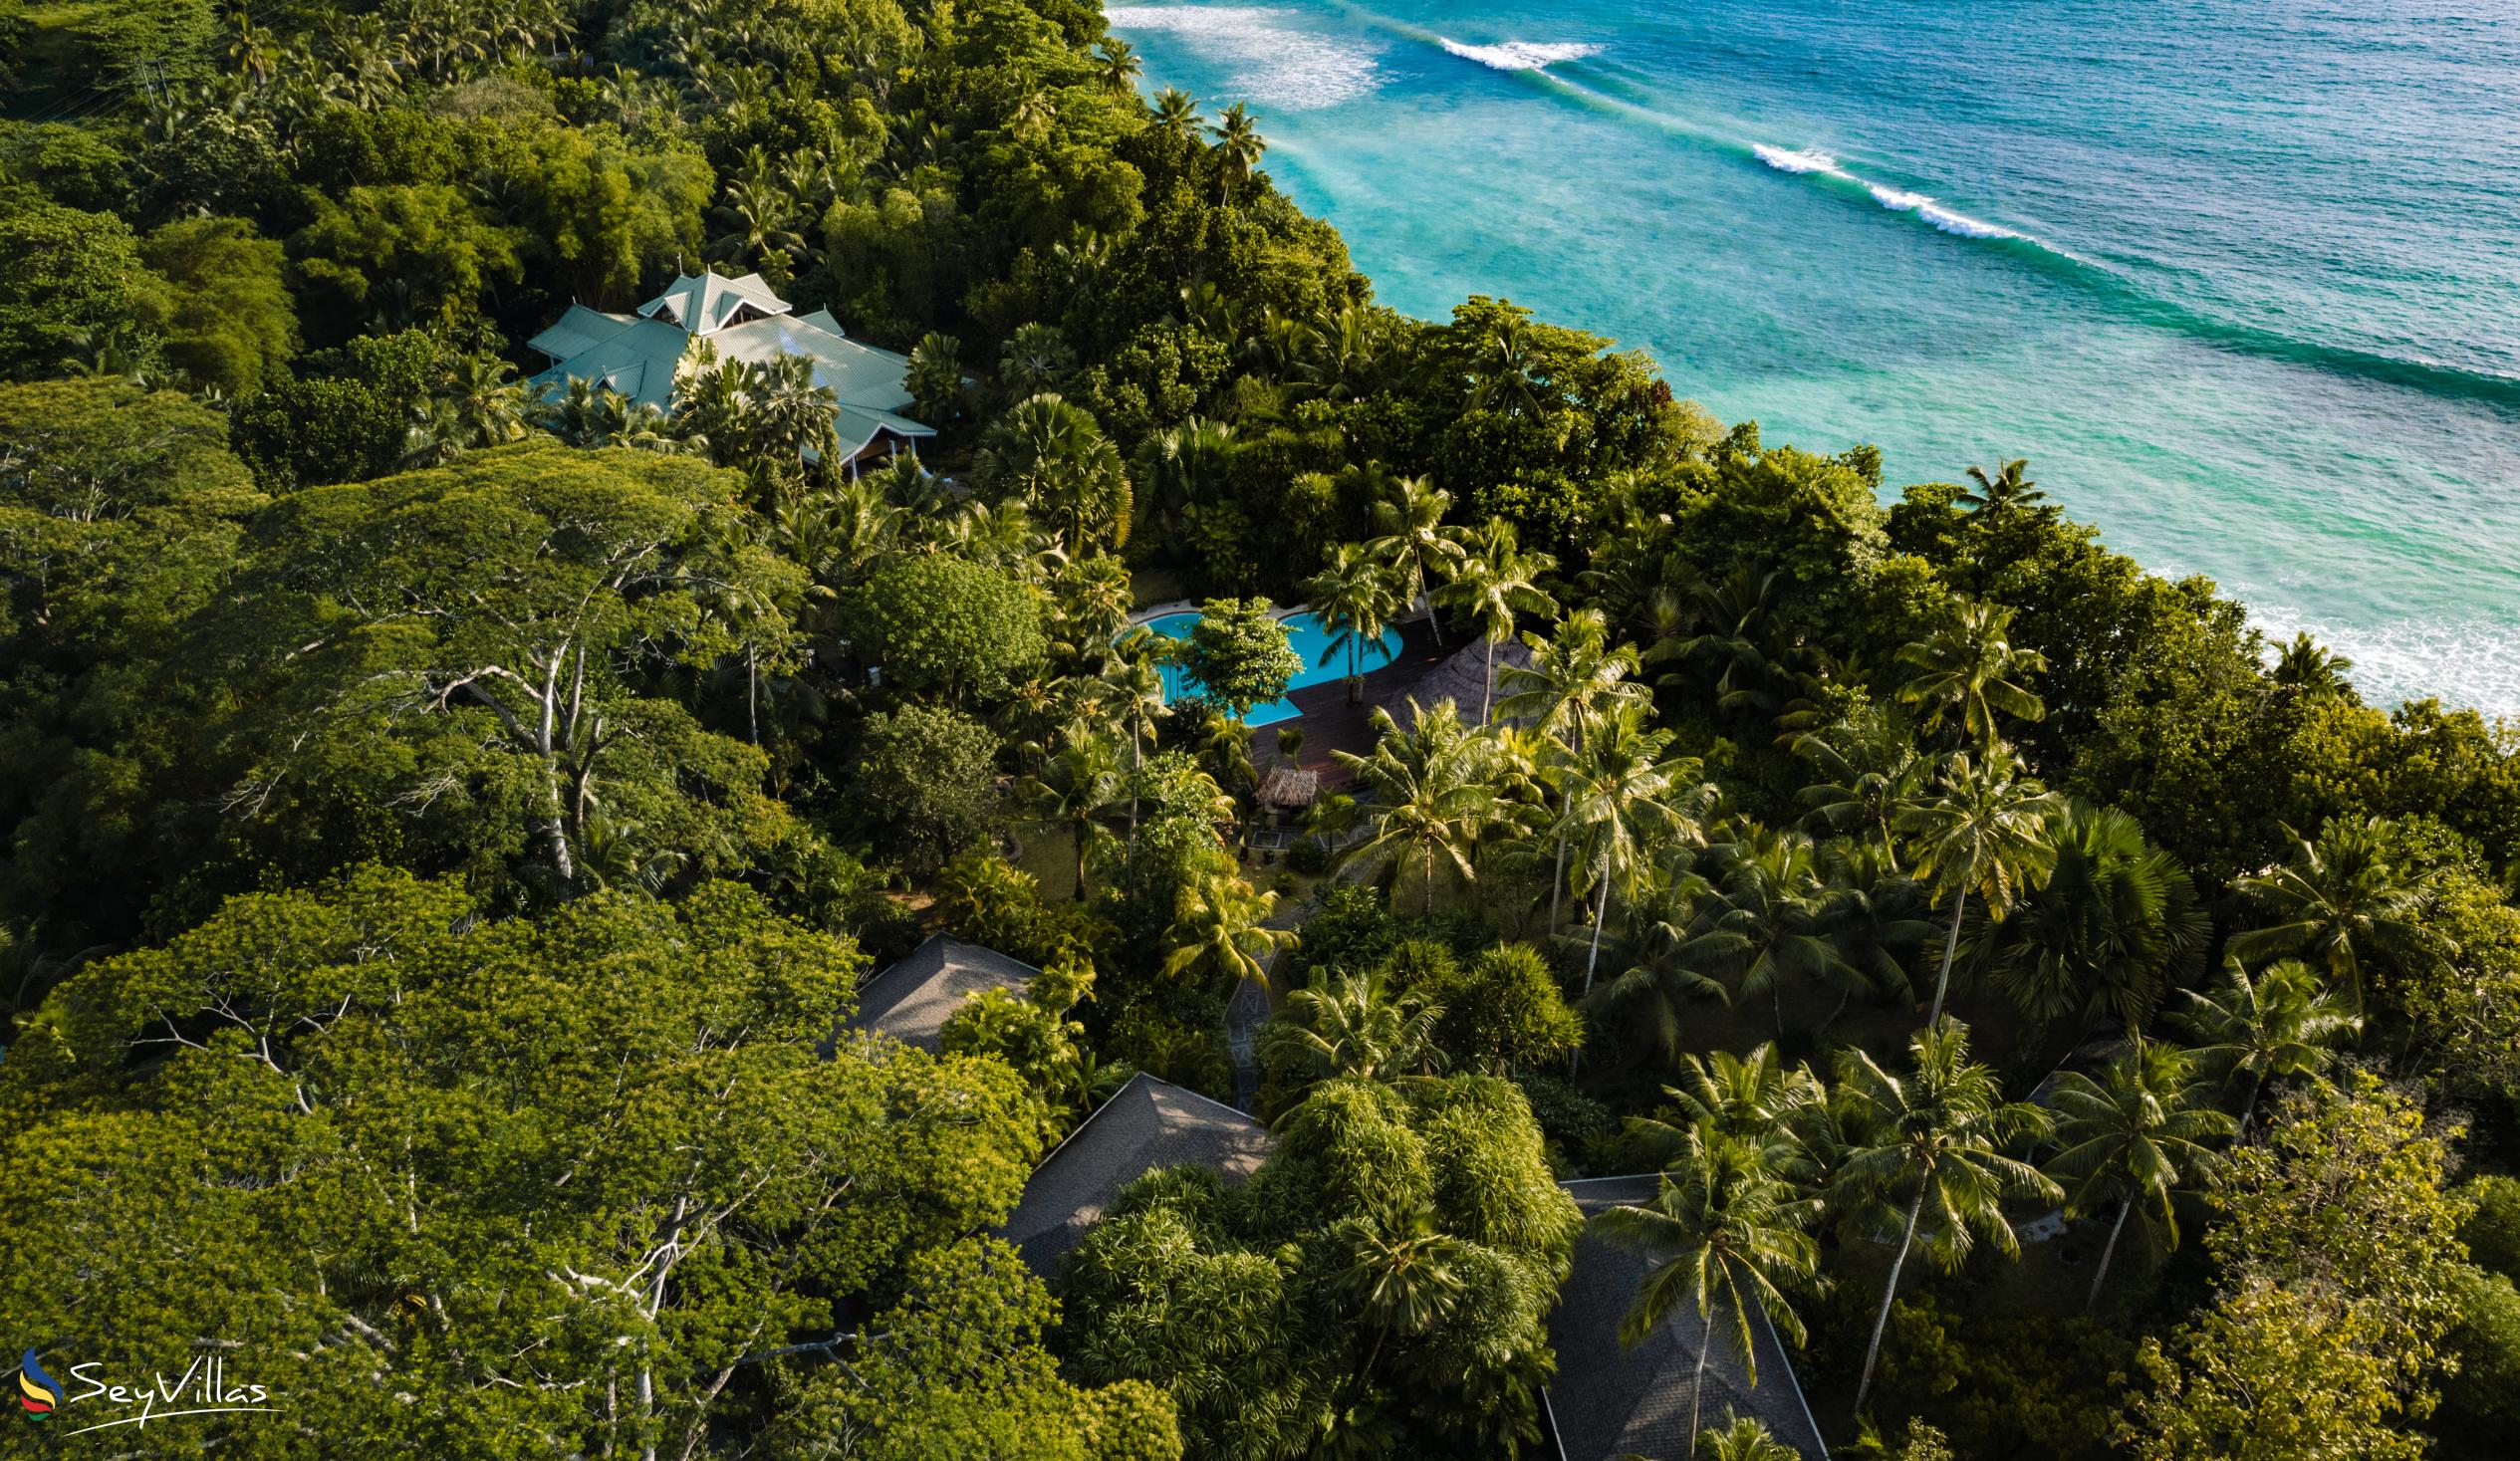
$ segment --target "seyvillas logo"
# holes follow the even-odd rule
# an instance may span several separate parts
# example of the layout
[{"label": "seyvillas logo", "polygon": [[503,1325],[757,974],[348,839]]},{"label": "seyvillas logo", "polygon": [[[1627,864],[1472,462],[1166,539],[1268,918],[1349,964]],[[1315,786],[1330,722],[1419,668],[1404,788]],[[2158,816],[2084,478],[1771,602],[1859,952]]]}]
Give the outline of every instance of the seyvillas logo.
[{"label": "seyvillas logo", "polygon": [[24,1410],[38,1420],[46,1418],[63,1401],[60,1384],[42,1367],[36,1349],[28,1348],[22,1355],[19,1371],[20,1402]]},{"label": "seyvillas logo", "polygon": [[88,1422],[67,1431],[68,1436],[126,1426],[145,1428],[149,1423],[186,1416],[277,1412],[265,1385],[233,1381],[224,1356],[196,1357],[182,1372],[170,1378],[162,1371],[150,1375],[147,1383],[115,1383],[98,1375],[104,1363],[95,1361],[68,1366],[66,1373],[74,1388],[67,1390],[41,1364],[36,1349],[25,1350],[19,1368],[20,1404],[38,1421],[74,1405],[81,1408],[71,1419]]}]

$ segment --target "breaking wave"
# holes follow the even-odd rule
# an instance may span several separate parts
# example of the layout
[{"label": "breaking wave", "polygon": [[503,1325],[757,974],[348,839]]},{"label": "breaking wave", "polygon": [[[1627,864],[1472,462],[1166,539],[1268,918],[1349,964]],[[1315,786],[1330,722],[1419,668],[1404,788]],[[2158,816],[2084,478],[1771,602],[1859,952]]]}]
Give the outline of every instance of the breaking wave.
[{"label": "breaking wave", "polygon": [[1438,43],[1445,52],[1495,70],[1508,72],[1539,71],[1558,63],[1579,60],[1598,54],[1602,48],[1597,45],[1578,43],[1542,43],[1511,41],[1490,45],[1474,45],[1438,36]]}]

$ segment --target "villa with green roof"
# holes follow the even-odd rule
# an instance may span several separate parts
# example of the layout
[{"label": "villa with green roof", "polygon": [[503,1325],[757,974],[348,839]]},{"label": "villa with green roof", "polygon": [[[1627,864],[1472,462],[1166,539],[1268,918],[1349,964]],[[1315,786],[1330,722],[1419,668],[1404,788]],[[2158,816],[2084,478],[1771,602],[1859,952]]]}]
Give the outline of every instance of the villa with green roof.
[{"label": "villa with green roof", "polygon": [[577,306],[528,343],[555,363],[528,383],[557,393],[579,378],[670,413],[674,381],[687,356],[704,340],[720,359],[765,365],[783,355],[812,360],[814,380],[839,398],[835,422],[842,460],[853,461],[914,447],[934,429],[897,413],[913,399],[904,383],[908,363],[902,356],[852,341],[826,309],[799,316],[756,272],[736,279],[711,272],[683,277],[629,316]]}]

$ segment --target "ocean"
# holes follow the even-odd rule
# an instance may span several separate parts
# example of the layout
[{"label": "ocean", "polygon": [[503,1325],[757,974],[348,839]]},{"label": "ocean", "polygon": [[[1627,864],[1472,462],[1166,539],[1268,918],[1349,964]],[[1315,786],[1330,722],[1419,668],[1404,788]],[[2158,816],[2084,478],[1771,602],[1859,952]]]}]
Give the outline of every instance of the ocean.
[{"label": "ocean", "polygon": [[1300,204],[1337,224],[1385,304],[1437,320],[1468,293],[1491,293],[1652,354],[1675,388],[1725,419],[1757,418],[1767,439],[1829,452],[1869,440],[1884,450],[1889,490],[2020,455],[2060,505],[2156,573],[2209,575],[2274,637],[2305,629],[2352,659],[2366,697],[2388,703],[2426,695],[2520,718],[2520,11],[2507,0],[1773,0],[1676,6],[1573,0],[1546,8],[1421,0],[1288,0],[1282,4],[1121,4],[1107,13],[1146,61],[1145,84],[1251,106],[1270,144],[1264,166]]}]

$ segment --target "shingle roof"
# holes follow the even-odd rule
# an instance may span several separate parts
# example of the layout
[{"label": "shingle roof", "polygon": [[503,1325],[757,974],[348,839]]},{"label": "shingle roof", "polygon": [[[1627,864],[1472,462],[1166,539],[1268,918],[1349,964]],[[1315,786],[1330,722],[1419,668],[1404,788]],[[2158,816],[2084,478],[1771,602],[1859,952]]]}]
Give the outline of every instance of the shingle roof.
[{"label": "shingle roof", "polygon": [[1020,991],[1040,971],[993,950],[938,934],[927,939],[909,954],[864,982],[858,990],[858,1010],[846,1027],[877,1032],[931,1052],[938,1050],[942,1024],[972,996],[990,988]]},{"label": "shingle roof", "polygon": [[[1648,1256],[1588,1235],[1580,1239],[1549,1330],[1559,1368],[1547,1395],[1566,1461],[1602,1461],[1629,1454],[1683,1461],[1701,1328],[1692,1311],[1668,1318],[1633,1350],[1619,1343],[1618,1327],[1651,1261]],[[1758,1384],[1749,1385],[1739,1350],[1725,1339],[1721,1323],[1706,1364],[1701,1428],[1721,1425],[1728,1411],[1760,1419],[1780,1442],[1817,1461],[1828,1454],[1781,1342],[1762,1317],[1757,1317],[1753,1337]],[[1658,1175],[1568,1182],[1564,1186],[1588,1218],[1611,1205],[1644,1205],[1657,1191]]]},{"label": "shingle roof", "polygon": [[1019,1248],[1026,1263],[1047,1280],[1125,1186],[1154,1169],[1187,1164],[1219,1171],[1230,1182],[1240,1182],[1259,1167],[1275,1141],[1268,1129],[1255,1118],[1180,1087],[1140,1074],[1097,1110],[1036,1168],[1002,1234]]}]

